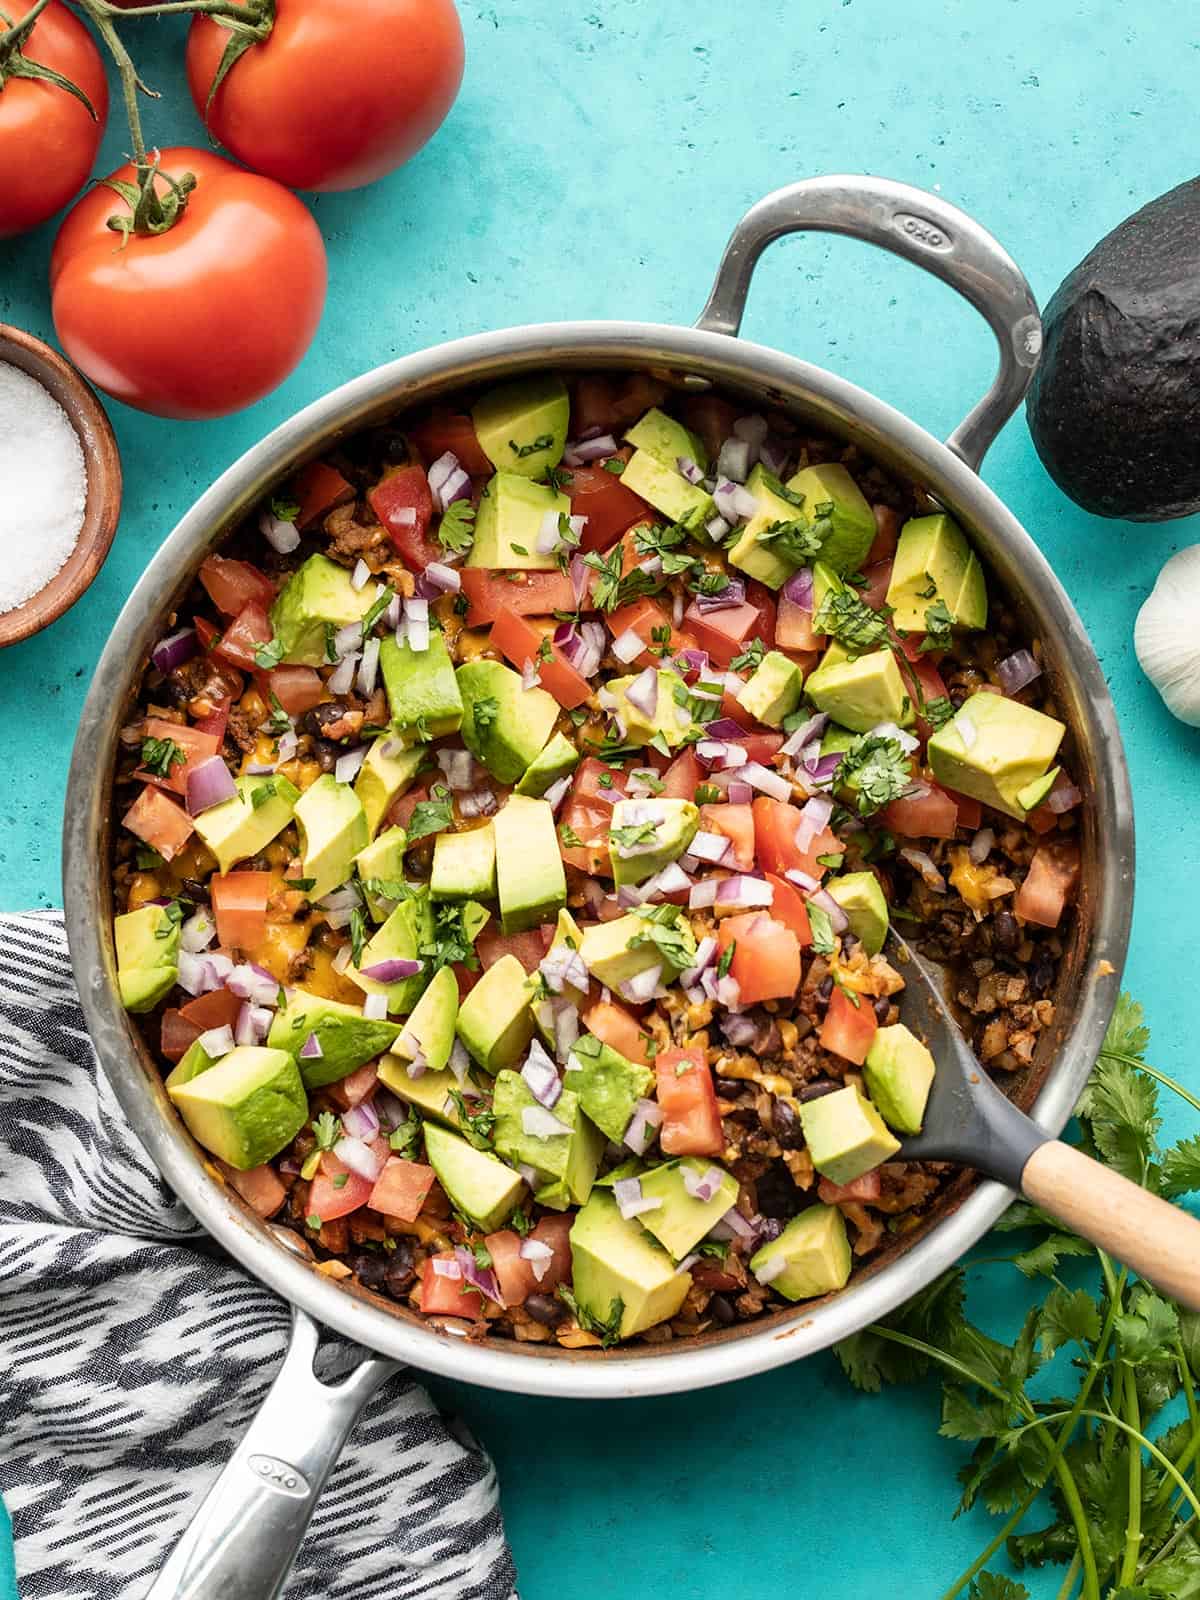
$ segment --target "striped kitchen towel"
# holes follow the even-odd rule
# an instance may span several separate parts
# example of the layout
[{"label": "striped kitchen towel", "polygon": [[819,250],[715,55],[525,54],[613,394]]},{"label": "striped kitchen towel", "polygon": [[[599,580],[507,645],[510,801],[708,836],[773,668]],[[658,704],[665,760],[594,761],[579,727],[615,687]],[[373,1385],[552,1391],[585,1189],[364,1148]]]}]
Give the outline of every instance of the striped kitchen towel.
[{"label": "striped kitchen towel", "polygon": [[[282,1357],[290,1324],[287,1307],[225,1260],[167,1189],[130,1131],[90,1048],[71,977],[61,913],[0,916],[0,1489],[12,1518],[22,1600],[135,1600],[142,1596],[267,1391]],[[502,1526],[494,1467],[477,1443],[443,1419],[419,1384],[400,1374],[373,1396],[325,1490],[285,1592],[286,1600],[508,1600],[516,1595],[513,1563]]]}]

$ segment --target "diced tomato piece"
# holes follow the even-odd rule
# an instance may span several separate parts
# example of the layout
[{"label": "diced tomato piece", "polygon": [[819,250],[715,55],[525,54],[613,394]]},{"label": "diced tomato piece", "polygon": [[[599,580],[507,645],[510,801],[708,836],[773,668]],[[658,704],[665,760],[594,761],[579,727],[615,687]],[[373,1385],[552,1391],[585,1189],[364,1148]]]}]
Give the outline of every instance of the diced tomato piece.
[{"label": "diced tomato piece", "polygon": [[[510,935],[503,935],[495,922],[489,922],[478,936],[475,947],[482,969],[486,970],[505,954],[515,955],[527,973],[533,973],[539,965],[549,945],[549,941],[541,927]],[[553,938],[553,925],[548,925],[550,938]]]},{"label": "diced tomato piece", "polygon": [[629,1060],[647,1066],[651,1063],[648,1051],[649,1037],[634,1016],[615,1001],[598,1001],[581,1015],[586,1030]]},{"label": "diced tomato piece", "polygon": [[734,423],[742,413],[728,401],[713,392],[685,397],[679,413],[685,425],[701,439],[713,466],[716,462],[721,446],[732,433]]},{"label": "diced tomato piece", "polygon": [[701,781],[701,770],[693,748],[689,745],[671,763],[663,775],[663,797],[694,800],[696,788]]},{"label": "diced tomato piece", "polygon": [[218,642],[213,645],[213,654],[237,667],[249,670],[256,666],[255,651],[273,638],[273,632],[266,610],[255,601],[244,607],[235,620],[226,627]]},{"label": "diced tomato piece", "polygon": [[717,940],[723,954],[731,944],[736,944],[729,971],[738,984],[740,1005],[747,1006],[769,999],[792,998],[799,988],[801,977],[801,959],[798,938],[785,923],[761,910],[723,918],[717,926]]},{"label": "diced tomato piece", "polygon": [[266,913],[271,877],[268,871],[241,870],[222,874],[214,874],[210,880],[210,893],[220,946],[228,948],[252,949],[264,940],[266,933]]},{"label": "diced tomato piece", "polygon": [[454,1252],[444,1252],[427,1259],[423,1267],[420,1294],[420,1308],[424,1315],[444,1315],[472,1319],[482,1317],[484,1302],[483,1295],[460,1277],[444,1277],[437,1274],[434,1265],[435,1261],[455,1262]]},{"label": "diced tomato piece", "polygon": [[699,830],[722,835],[732,841],[732,857],[726,856],[723,866],[736,865],[740,870],[749,871],[755,864],[755,828],[751,804],[718,803],[701,805]]},{"label": "diced tomato piece", "polygon": [[459,963],[454,965],[454,972],[458,987],[460,1004],[479,980],[482,971],[469,969],[463,964]]},{"label": "diced tomato piece", "polygon": [[695,647],[696,641],[691,635],[673,627],[668,609],[650,596],[642,596],[611,613],[606,622],[615,640],[627,632],[632,632],[648,646],[624,670],[628,670],[633,666],[663,666],[665,659],[661,653],[665,645],[668,655],[674,656],[683,650]]},{"label": "diced tomato piece", "polygon": [[632,425],[647,410],[662,403],[666,392],[664,385],[638,372],[621,380],[599,375],[585,375],[576,380],[571,407],[570,436],[577,439],[593,429],[619,436],[625,427]]},{"label": "diced tomato piece", "polygon": [[433,513],[433,502],[424,468],[418,465],[406,465],[390,469],[368,493],[369,505],[406,566],[419,575],[432,562],[440,561],[444,553],[442,546],[429,532]]},{"label": "diced tomato piece", "polygon": [[326,1087],[325,1092],[330,1095],[343,1110],[348,1110],[366,1100],[374,1091],[378,1078],[378,1070],[375,1062],[369,1062],[357,1068],[345,1077]]},{"label": "diced tomato piece", "polygon": [[407,432],[415,443],[427,468],[446,452],[452,453],[471,477],[490,476],[495,469],[479,443],[472,418],[467,414],[436,406],[428,418],[409,427]]},{"label": "diced tomato piece", "polygon": [[1026,821],[1034,833],[1041,836],[1053,831],[1057,826],[1058,818],[1057,814],[1051,811],[1048,805],[1043,804],[1028,814]]},{"label": "diced tomato piece", "polygon": [[906,690],[912,700],[916,716],[915,732],[922,741],[927,741],[934,730],[932,724],[920,714],[919,707],[924,704],[947,697],[947,688],[935,664],[928,654],[918,654],[915,660],[909,660],[906,654],[899,663]]},{"label": "diced tomato piece", "polygon": [[889,559],[866,568],[863,573],[866,583],[864,587],[858,591],[858,597],[866,604],[874,609],[878,609],[885,603],[887,591],[891,580],[893,562]]},{"label": "diced tomato piece", "polygon": [[624,792],[624,774],[622,769],[611,767],[594,757],[585,757],[576,771],[572,789],[572,799],[611,810],[615,800],[618,796],[615,790]]},{"label": "diced tomato piece", "polygon": [[299,509],[295,522],[299,530],[307,530],[335,508],[348,503],[356,498],[356,489],[336,468],[320,460],[309,463],[298,471],[288,483],[286,495],[298,503]]},{"label": "diced tomato piece", "polygon": [[144,736],[152,739],[173,741],[184,756],[185,761],[172,763],[163,777],[157,777],[144,768],[138,769],[137,776],[151,782],[156,786],[185,796],[188,774],[198,765],[219,752],[221,742],[214,733],[202,731],[199,727],[176,723],[161,718],[147,717],[144,723]]},{"label": "diced tomato piece", "polygon": [[[226,697],[216,704],[215,709],[206,717],[197,719],[194,725],[195,730],[211,736],[217,741],[217,752],[224,743],[232,702],[232,697]],[[238,680],[238,691],[240,695],[241,675],[236,673]]]},{"label": "diced tomato piece", "polygon": [[1049,928],[1057,927],[1066,904],[1074,897],[1080,873],[1080,850],[1075,840],[1065,839],[1041,844],[1035,853],[1024,882],[1015,897],[1013,911],[1023,921]]},{"label": "diced tomato piece", "polygon": [[725,1148],[712,1073],[699,1047],[673,1048],[658,1053],[654,1062],[658,1103],[664,1118],[660,1131],[660,1145],[665,1154],[720,1156]]},{"label": "diced tomato piece", "polygon": [[921,796],[901,798],[890,802],[879,814],[884,827],[897,834],[908,837],[952,838],[956,830],[958,809],[954,799],[944,790],[926,778],[921,778],[929,791]]},{"label": "diced tomato piece", "polygon": [[751,639],[760,638],[768,649],[773,646],[775,637],[775,602],[769,590],[752,579],[747,584],[747,600],[740,605],[715,612],[701,613],[697,600],[693,601],[685,612],[684,623],[687,630],[694,635],[697,645],[708,652],[713,662],[721,668],[728,668],[736,656],[743,652]]},{"label": "diced tomato piece", "polygon": [[227,1025],[233,1025],[240,1010],[242,1001],[230,991],[223,988],[195,997],[182,1006],[181,1014],[189,1023],[197,1026],[201,1032]]},{"label": "diced tomato piece", "polygon": [[955,802],[957,827],[975,831],[982,825],[982,804],[976,799],[953,790],[946,791]]},{"label": "diced tomato piece", "polygon": [[570,1279],[572,1274],[572,1258],[569,1237],[574,1218],[570,1215],[552,1215],[543,1217],[530,1232],[531,1238],[550,1247],[554,1253],[553,1259],[548,1263],[540,1280],[535,1280],[535,1288],[541,1293],[552,1293],[559,1284]]},{"label": "diced tomato piece", "polygon": [[775,643],[777,647],[786,651],[808,652],[820,648],[824,636],[816,634],[813,629],[813,612],[781,594],[777,602],[777,609]]},{"label": "diced tomato piece", "polygon": [[544,659],[538,654],[546,641],[551,639],[551,630],[537,625],[505,605],[499,612],[492,626],[491,643],[518,671],[523,670],[527,662],[533,661],[539,672],[542,685],[566,710],[581,705],[590,698],[592,691],[589,681],[572,667],[560,648],[551,643],[551,659]]},{"label": "diced tomato piece", "polygon": [[879,1170],[874,1169],[843,1185],[836,1184],[827,1178],[821,1178],[818,1187],[818,1196],[821,1202],[834,1205],[846,1202],[870,1203],[879,1199],[881,1194],[881,1182]]},{"label": "diced tomato piece", "polygon": [[194,831],[193,822],[184,809],[154,786],[147,785],[121,820],[123,826],[146,844],[157,851],[168,862],[178,854]]},{"label": "diced tomato piece", "polygon": [[235,1190],[259,1217],[268,1218],[276,1213],[287,1198],[287,1192],[278,1175],[268,1163],[251,1169],[239,1170],[218,1159],[217,1164]]},{"label": "diced tomato piece", "polygon": [[427,785],[421,784],[410,789],[393,803],[388,812],[388,825],[407,828],[416,806],[428,800],[430,791]]},{"label": "diced tomato piece", "polygon": [[766,796],[757,796],[752,805],[755,828],[757,863],[765,872],[782,875],[792,868],[819,878],[824,870],[816,858],[820,855],[839,852],[843,846],[828,827],[814,838],[806,851],[802,851],[797,843],[796,834],[800,824],[799,808]]},{"label": "diced tomato piece", "polygon": [[198,576],[218,611],[228,617],[236,617],[251,603],[265,609],[270,606],[276,596],[276,587],[273,581],[249,562],[211,555],[201,565]]},{"label": "diced tomato piece", "polygon": [[744,1279],[729,1271],[717,1260],[702,1257],[692,1264],[690,1271],[694,1285],[713,1293],[726,1293],[732,1291],[739,1291],[745,1287]]},{"label": "diced tomato piece", "polygon": [[[348,1215],[368,1202],[373,1187],[372,1182],[351,1171],[330,1151],[321,1155],[319,1169],[312,1182],[306,1215],[319,1217],[323,1223]],[[336,1181],[343,1178],[344,1182],[340,1184]]]},{"label": "diced tomato piece", "polygon": [[859,995],[857,1007],[836,984],[818,1038],[822,1047],[857,1065],[862,1065],[879,1026],[869,996]]},{"label": "diced tomato piece", "polygon": [[866,566],[871,566],[894,557],[901,526],[900,514],[891,507],[881,504],[874,504],[872,510],[876,525],[876,536],[866,558]]},{"label": "diced tomato piece", "polygon": [[435,1179],[435,1173],[431,1167],[391,1155],[385,1162],[382,1170],[372,1189],[367,1203],[371,1209],[408,1222],[414,1221],[420,1212]]},{"label": "diced tomato piece", "polygon": [[521,1238],[512,1229],[503,1229],[486,1236],[484,1242],[492,1259],[492,1267],[505,1307],[519,1307],[536,1286],[532,1263],[520,1256]]},{"label": "diced tomato piece", "polygon": [[163,1013],[160,1030],[160,1051],[169,1061],[178,1062],[204,1030],[187,1020],[180,1009],[170,1008]]},{"label": "diced tomato piece", "polygon": [[203,617],[196,617],[193,623],[205,654],[206,664],[209,670],[209,678],[205,686],[207,697],[214,702],[231,702],[240,698],[244,687],[244,677],[237,668],[221,658],[218,653],[222,635],[220,629]]},{"label": "diced tomato piece", "polygon": [[462,591],[470,603],[465,619],[467,627],[477,627],[494,622],[502,607],[522,615],[549,615],[556,611],[573,611],[575,607],[575,590],[570,574],[559,571],[522,571],[509,574],[479,567],[465,567],[461,569]]},{"label": "diced tomato piece", "polygon": [[[560,815],[560,853],[564,862],[591,877],[612,877],[613,873],[608,844],[608,836],[612,813],[611,802],[606,806],[569,799]],[[581,842],[577,845],[562,843],[564,830],[568,830],[567,839],[573,836]]]},{"label": "diced tomato piece", "polygon": [[650,507],[637,495],[623,484],[620,477],[599,466],[570,468],[570,482],[566,486],[570,496],[572,514],[586,516],[588,520],[580,538],[580,549],[585,552],[605,550],[631,526],[653,514]]},{"label": "diced tomato piece", "polygon": [[269,702],[273,694],[288,716],[299,716],[322,701],[326,693],[321,676],[311,667],[291,665],[279,667],[269,672],[256,675],[264,698]]},{"label": "diced tomato piece", "polygon": [[770,914],[792,931],[802,949],[812,945],[812,933],[806,904],[797,887],[774,873],[766,873],[766,880],[773,887],[774,895]]}]

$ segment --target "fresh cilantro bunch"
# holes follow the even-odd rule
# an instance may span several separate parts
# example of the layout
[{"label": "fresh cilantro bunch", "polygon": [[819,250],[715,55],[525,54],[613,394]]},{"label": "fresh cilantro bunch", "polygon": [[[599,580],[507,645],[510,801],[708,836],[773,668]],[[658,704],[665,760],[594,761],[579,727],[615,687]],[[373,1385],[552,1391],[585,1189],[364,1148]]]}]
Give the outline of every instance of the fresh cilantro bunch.
[{"label": "fresh cilantro bunch", "polygon": [[[983,1570],[1003,1546],[1016,1568],[1056,1563],[1067,1568],[1059,1596],[1096,1600],[1198,1600],[1200,1587],[1200,1317],[1166,1299],[1038,1208],[1022,1201],[1007,1211],[994,1232],[1023,1235],[1027,1243],[1007,1261],[1029,1280],[1044,1280],[1047,1289],[1010,1346],[990,1338],[964,1312],[966,1273],[961,1266],[943,1275],[892,1316],[840,1343],[835,1352],[852,1384],[869,1392],[942,1374],[941,1434],[972,1447],[958,1474],[962,1490],[956,1515],[979,1503],[1004,1521],[980,1557],[941,1596],[941,1600],[1030,1600],[1024,1584]],[[1084,1149],[1133,1181],[1169,1199],[1200,1191],[1200,1136],[1194,1135],[1165,1150],[1159,1146],[1158,1086],[1168,1087],[1200,1113],[1200,1100],[1144,1061],[1149,1036],[1141,1006],[1122,993],[1091,1079],[1077,1108]],[[1069,1351],[1076,1392],[1043,1399],[1030,1382],[1059,1351]],[[1072,1287],[1060,1277],[1061,1263],[1075,1256],[1098,1268],[1098,1288]],[[1163,1430],[1155,1426],[1160,1411],[1179,1395],[1187,1407],[1183,1420]]]}]

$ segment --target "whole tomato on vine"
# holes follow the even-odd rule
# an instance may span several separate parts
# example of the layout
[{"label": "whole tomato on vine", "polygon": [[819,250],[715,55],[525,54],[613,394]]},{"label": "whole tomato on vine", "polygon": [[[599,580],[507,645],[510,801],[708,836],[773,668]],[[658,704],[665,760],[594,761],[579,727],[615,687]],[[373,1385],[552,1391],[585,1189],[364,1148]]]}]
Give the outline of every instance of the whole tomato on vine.
[{"label": "whole tomato on vine", "polygon": [[194,16],[187,47],[187,72],[193,99],[211,134],[238,160],[292,188],[320,191],[351,189],[373,182],[409,159],[433,136],[451,108],[463,77],[464,39],[453,0],[276,0],[268,35],[257,42],[213,16]]},{"label": "whole tomato on vine", "polygon": [[102,58],[86,25],[59,0],[10,16],[0,3],[0,240],[39,226],[69,201],[89,178],[104,130],[108,109],[108,90]]}]

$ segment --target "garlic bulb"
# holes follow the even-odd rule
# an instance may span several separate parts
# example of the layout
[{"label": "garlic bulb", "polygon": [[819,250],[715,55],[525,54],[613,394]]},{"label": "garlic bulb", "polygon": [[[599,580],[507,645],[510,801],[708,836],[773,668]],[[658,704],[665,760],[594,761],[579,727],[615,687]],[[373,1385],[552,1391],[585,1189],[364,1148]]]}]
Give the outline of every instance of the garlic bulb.
[{"label": "garlic bulb", "polygon": [[1139,665],[1159,692],[1169,711],[1183,722],[1200,728],[1200,543],[1179,551],[1165,563],[1151,592],[1141,608],[1135,624],[1134,643]]}]

